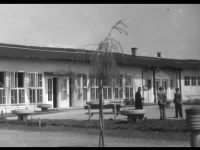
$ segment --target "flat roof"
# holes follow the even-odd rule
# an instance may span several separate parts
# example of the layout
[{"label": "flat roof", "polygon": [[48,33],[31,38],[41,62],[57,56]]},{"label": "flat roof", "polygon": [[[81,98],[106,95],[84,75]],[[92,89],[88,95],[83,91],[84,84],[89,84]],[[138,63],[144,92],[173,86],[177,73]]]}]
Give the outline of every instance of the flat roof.
[{"label": "flat roof", "polygon": [[[60,61],[69,61],[82,62],[89,63],[90,61],[90,57],[93,57],[97,51],[81,49],[67,48],[48,47],[30,46],[11,44],[6,44],[0,43],[0,57],[18,58],[33,59],[55,60]],[[113,55],[118,65],[127,66],[139,66],[148,68],[155,67],[163,68],[176,69],[200,69],[200,60],[184,59],[172,59],[155,57],[137,56],[128,55],[128,54],[113,53]]]}]

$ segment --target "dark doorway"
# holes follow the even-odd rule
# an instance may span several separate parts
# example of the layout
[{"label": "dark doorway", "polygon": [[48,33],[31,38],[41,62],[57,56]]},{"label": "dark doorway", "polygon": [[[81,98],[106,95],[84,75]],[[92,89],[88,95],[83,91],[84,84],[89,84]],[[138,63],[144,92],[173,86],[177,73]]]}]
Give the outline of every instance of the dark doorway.
[{"label": "dark doorway", "polygon": [[57,78],[53,78],[53,108],[57,108]]}]

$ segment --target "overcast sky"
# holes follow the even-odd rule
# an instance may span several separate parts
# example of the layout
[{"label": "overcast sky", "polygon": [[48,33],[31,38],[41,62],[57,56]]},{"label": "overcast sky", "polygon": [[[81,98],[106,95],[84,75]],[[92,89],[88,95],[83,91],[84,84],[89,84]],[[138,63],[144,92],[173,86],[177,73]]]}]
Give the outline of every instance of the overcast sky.
[{"label": "overcast sky", "polygon": [[162,56],[168,58],[173,58],[200,59],[200,4],[118,4],[39,4],[30,5],[26,4],[22,5],[18,4],[14,5],[8,4],[0,4],[0,42],[3,43],[17,44],[39,46],[51,46],[71,48],[81,48],[90,49],[95,47],[86,45],[99,43],[108,33],[111,28],[118,20],[123,19],[127,26],[128,36],[119,33],[115,31],[112,36],[117,40],[119,40],[126,53],[131,54],[131,47],[138,47],[138,55],[143,56],[155,56],[158,51],[162,51]]}]

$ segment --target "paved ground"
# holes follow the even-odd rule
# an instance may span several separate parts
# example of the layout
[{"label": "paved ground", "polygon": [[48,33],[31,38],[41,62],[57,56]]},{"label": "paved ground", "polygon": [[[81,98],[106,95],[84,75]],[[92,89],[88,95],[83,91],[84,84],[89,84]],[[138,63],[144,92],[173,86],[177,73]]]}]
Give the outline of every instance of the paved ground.
[{"label": "paved ground", "polygon": [[[97,129],[94,131],[85,129],[73,128],[69,129],[69,130],[54,132],[50,130],[42,132],[43,131],[38,131],[11,129],[0,129],[0,146],[12,146],[16,147],[21,146],[50,146],[57,147],[70,146],[74,146],[87,147],[94,146],[94,147],[98,146],[99,131]],[[168,139],[170,140],[156,138],[158,139],[146,138],[147,139],[141,138],[130,138],[110,136],[106,136],[106,142],[105,146],[124,147],[141,147],[139,146],[146,147],[189,147],[189,140],[176,140]],[[89,119],[87,114],[86,116],[87,110],[82,109],[77,110],[67,110],[63,112],[37,115],[33,115],[32,118],[37,119],[35,118],[48,119],[64,119],[85,120]],[[157,105],[152,106],[145,106],[144,108],[146,111],[146,117],[149,119],[159,119],[159,110]],[[167,118],[170,119],[174,119],[174,108],[169,108],[166,110]],[[104,119],[112,119],[114,115],[104,115]],[[124,116],[119,115],[116,119],[125,120],[128,119]],[[94,115],[91,119],[98,119],[98,115]],[[184,117],[185,119],[185,112],[186,106],[183,106]],[[6,119],[18,119],[15,117],[9,117]],[[110,111],[109,109],[105,111]]]},{"label": "paved ground", "polygon": [[[32,118],[35,119],[39,118],[42,119],[67,119],[82,120],[86,120],[88,119],[88,115],[86,114],[88,111],[84,109],[80,109],[72,110],[74,109],[70,109],[62,112],[47,114],[33,115]],[[159,109],[157,105],[153,105],[151,106],[144,106],[144,108],[146,112],[145,117],[146,115],[147,119],[158,119],[160,118]],[[175,111],[174,107],[171,107],[166,109],[166,113],[167,119],[175,119],[173,118],[175,115]],[[114,118],[112,114],[107,114],[103,116],[105,117],[103,118],[108,119],[112,119]],[[183,104],[183,117],[186,118],[185,113],[185,109],[186,109],[192,106],[184,106]],[[121,120],[125,120],[127,119],[126,116],[124,116],[120,115],[116,118]],[[99,118],[98,114],[96,114],[91,118],[95,120],[96,120]],[[9,117],[6,119],[17,119],[17,117]],[[111,110],[103,110],[106,112],[111,112]],[[98,112],[98,110],[91,110],[94,112]],[[31,117],[32,116],[29,116],[29,120]]]}]

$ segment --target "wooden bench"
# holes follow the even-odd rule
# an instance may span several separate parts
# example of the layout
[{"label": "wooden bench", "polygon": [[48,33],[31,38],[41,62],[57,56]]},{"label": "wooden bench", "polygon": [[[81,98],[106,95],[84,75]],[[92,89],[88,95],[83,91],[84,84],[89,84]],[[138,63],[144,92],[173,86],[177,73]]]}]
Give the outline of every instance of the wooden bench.
[{"label": "wooden bench", "polygon": [[30,115],[34,113],[34,111],[32,110],[22,109],[18,109],[20,110],[13,110],[12,113],[17,115],[18,116],[18,120],[21,121],[27,121],[28,114],[29,115]]},{"label": "wooden bench", "polygon": [[[118,104],[112,103],[108,103],[103,105],[103,109],[112,109],[112,112],[104,112],[104,114],[114,114],[114,119],[115,121],[118,114],[119,114],[121,105],[117,103]],[[91,117],[95,114],[99,114],[99,112],[91,112],[92,109],[99,109],[99,105],[98,102],[95,102],[91,103],[86,103],[88,104],[84,106],[84,108],[89,110],[88,111],[89,120],[91,120]]]},{"label": "wooden bench", "polygon": [[137,120],[140,120],[144,118],[145,110],[143,109],[128,108],[121,110],[120,113],[122,115],[124,115],[128,117],[128,122],[137,122]]},{"label": "wooden bench", "polygon": [[39,109],[40,107],[43,112],[45,111],[48,111],[48,108],[51,108],[51,104],[38,104],[37,106]]}]

